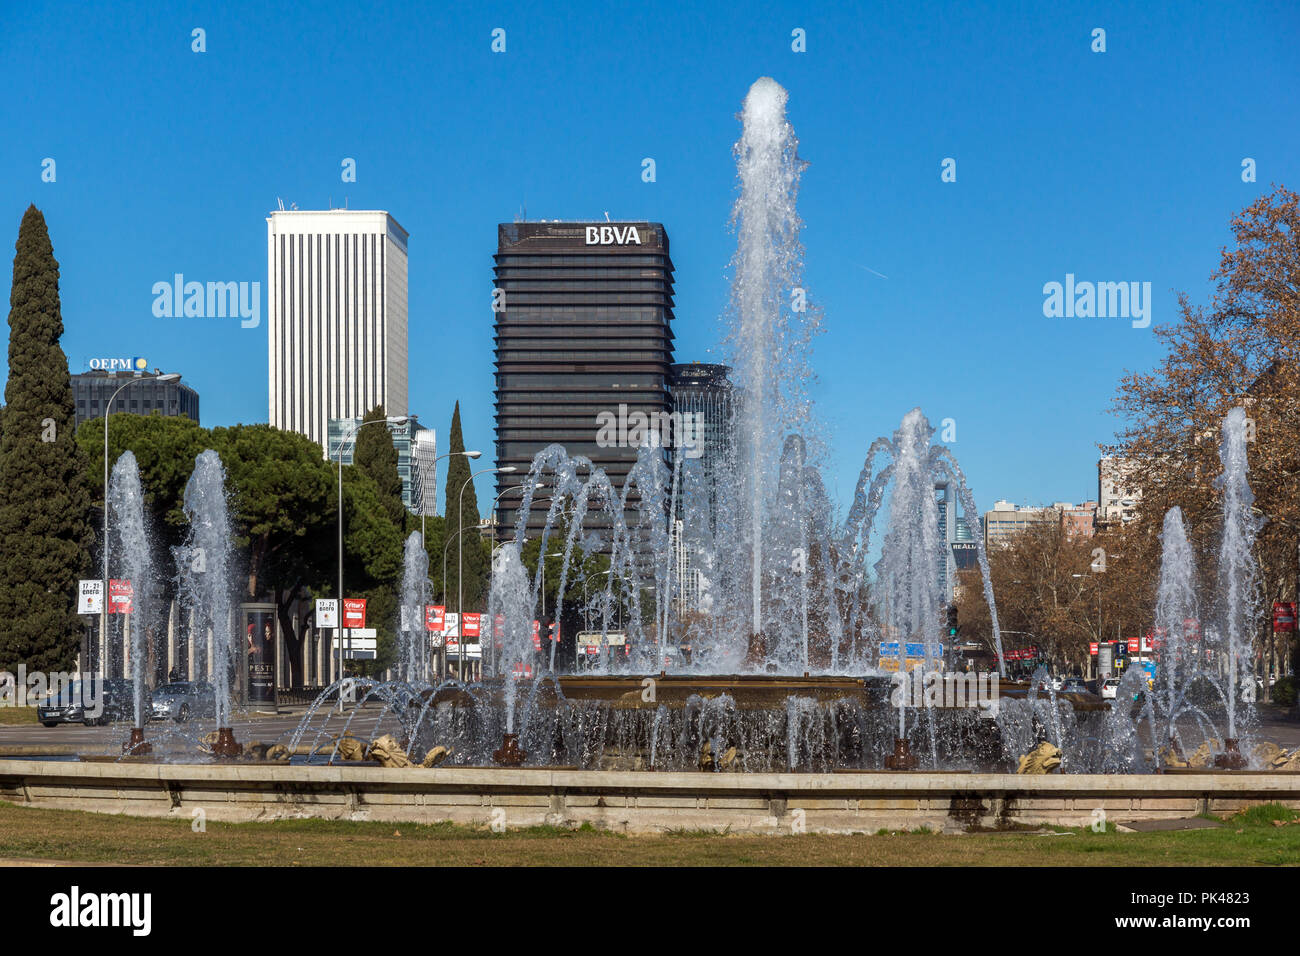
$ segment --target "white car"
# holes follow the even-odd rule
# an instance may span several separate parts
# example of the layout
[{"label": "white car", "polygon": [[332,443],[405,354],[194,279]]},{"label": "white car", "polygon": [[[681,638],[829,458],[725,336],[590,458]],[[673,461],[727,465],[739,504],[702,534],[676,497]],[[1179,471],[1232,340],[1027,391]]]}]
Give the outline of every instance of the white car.
[{"label": "white car", "polygon": [[1117,695],[1117,690],[1120,684],[1120,678],[1107,678],[1102,682],[1100,690],[1100,695],[1102,699],[1114,700]]}]

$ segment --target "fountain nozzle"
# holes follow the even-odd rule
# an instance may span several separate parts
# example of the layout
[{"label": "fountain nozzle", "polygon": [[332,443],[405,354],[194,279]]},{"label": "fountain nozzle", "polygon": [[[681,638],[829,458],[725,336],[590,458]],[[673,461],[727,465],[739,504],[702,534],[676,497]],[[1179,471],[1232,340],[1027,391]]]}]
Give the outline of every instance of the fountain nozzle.
[{"label": "fountain nozzle", "polygon": [[143,729],[136,727],[131,729],[129,739],[123,743],[122,750],[124,755],[141,756],[152,753],[152,746],[144,740]]},{"label": "fountain nozzle", "polygon": [[502,766],[520,766],[528,754],[520,749],[518,743],[518,734],[506,733],[503,738],[503,743],[501,748],[493,752],[493,761]]}]

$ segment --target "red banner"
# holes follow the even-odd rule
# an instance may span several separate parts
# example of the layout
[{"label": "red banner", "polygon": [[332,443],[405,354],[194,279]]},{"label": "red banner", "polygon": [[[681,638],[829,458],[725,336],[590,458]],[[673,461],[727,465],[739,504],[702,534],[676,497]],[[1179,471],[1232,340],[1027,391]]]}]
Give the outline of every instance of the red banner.
[{"label": "red banner", "polygon": [[444,629],[444,624],[445,606],[426,605],[425,609],[426,623],[426,630],[432,632],[442,632]]},{"label": "red banner", "polygon": [[1296,631],[1297,602],[1273,602],[1273,631],[1278,632]]},{"label": "red banner", "polygon": [[366,599],[350,599],[344,598],[343,624],[344,628],[365,628]]},{"label": "red banner", "polygon": [[532,629],[532,640],[535,651],[541,651],[540,630],[540,622],[534,618]]},{"label": "red banner", "polygon": [[481,622],[481,614],[477,613],[464,613],[463,634],[465,638],[476,638],[480,637]]},{"label": "red banner", "polygon": [[1098,656],[1098,642],[1090,642],[1090,656]]},{"label": "red banner", "polygon": [[128,580],[109,580],[109,604],[108,611],[115,614],[119,613],[126,614],[132,613],[133,608],[132,604],[133,592],[132,582]]},{"label": "red banner", "polygon": [[1135,637],[1127,640],[1127,648],[1130,653],[1139,653],[1140,645],[1140,639]]}]

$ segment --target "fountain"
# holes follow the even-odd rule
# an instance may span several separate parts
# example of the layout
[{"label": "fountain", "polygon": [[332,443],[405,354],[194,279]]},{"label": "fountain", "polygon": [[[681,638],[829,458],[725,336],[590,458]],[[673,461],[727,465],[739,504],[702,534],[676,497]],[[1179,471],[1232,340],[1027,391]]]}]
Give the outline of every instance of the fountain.
[{"label": "fountain", "polygon": [[232,727],[232,681],[239,648],[234,629],[231,581],[232,534],[227,511],[224,468],[217,452],[209,449],[197,455],[194,470],[184,490],[183,507],[190,524],[190,530],[178,556],[182,604],[190,609],[194,616],[193,635],[210,634],[209,670],[215,691],[217,738],[211,749],[215,757],[236,758],[243,750],[234,737]]},{"label": "fountain", "polygon": [[[400,598],[405,620],[392,680],[358,680],[359,703],[331,730],[327,687],[290,736],[289,751],[307,741],[308,760],[364,757],[353,732],[375,739],[391,731],[406,761],[426,750],[448,769],[494,765],[715,772],[1014,769],[1018,757],[1045,741],[1058,750],[1061,772],[1133,773],[1151,769],[1132,720],[1141,708],[1153,737],[1178,738],[1181,718],[1192,717],[1214,730],[1186,692],[1195,680],[1213,683],[1227,708],[1226,762],[1241,732],[1236,689],[1253,619],[1253,527],[1239,414],[1224,423],[1220,628],[1205,640],[1218,649],[1227,674],[1211,674],[1200,651],[1169,661],[1159,690],[1146,693],[1136,669],[1124,677],[1116,704],[1056,691],[1042,668],[1026,684],[1006,682],[996,603],[981,536],[973,536],[998,666],[992,702],[889,692],[906,676],[952,682],[955,654],[941,639],[943,597],[937,484],[953,488],[968,521],[979,513],[963,472],[919,407],[907,412],[895,431],[870,443],[845,521],[838,523],[820,471],[825,452],[807,392],[809,343],[821,323],[803,288],[797,193],[803,165],[780,85],[763,77],[746,95],[736,156],[740,192],[733,214],[737,237],[727,341],[738,382],[737,440],[710,493],[697,464],[678,450],[645,441],[621,488],[589,459],[554,444],[537,452],[525,477],[515,533],[494,553],[485,624],[485,676],[477,682],[429,682],[422,639],[428,556],[418,533],[407,538]],[[222,754],[229,751],[229,530],[219,458],[205,451],[185,492],[193,552],[207,557],[203,573],[182,566],[182,592],[213,643]],[[541,568],[530,578],[523,561],[526,517],[541,486],[551,494],[537,554],[561,553],[556,620],[592,553],[608,557],[608,571],[585,584],[581,607],[600,650],[591,667],[567,673],[557,666],[556,644],[539,649],[532,630],[542,605]],[[1196,600],[1190,545],[1179,512],[1167,516],[1156,625],[1172,646],[1187,646],[1187,628],[1206,612]],[[687,617],[679,605],[684,560],[701,573],[700,599]],[[643,593],[654,593],[654,614],[643,613]],[[620,628],[626,644],[608,640]]]},{"label": "fountain", "polygon": [[410,534],[405,544],[404,555],[404,567],[400,598],[401,614],[397,660],[397,673],[408,682],[427,678],[428,653],[426,647],[424,612],[426,601],[428,574],[428,556],[421,532],[415,531]]},{"label": "fountain", "polygon": [[148,643],[154,609],[155,589],[152,550],[145,527],[143,501],[138,466],[134,454],[128,450],[121,455],[112,468],[107,499],[111,520],[110,565],[118,569],[132,585],[132,612],[130,616],[130,657],[133,694],[134,724],[128,740],[123,745],[124,753],[140,756],[150,753],[152,748],[144,741],[143,728],[148,718],[146,698],[149,690],[149,655],[154,650]]}]

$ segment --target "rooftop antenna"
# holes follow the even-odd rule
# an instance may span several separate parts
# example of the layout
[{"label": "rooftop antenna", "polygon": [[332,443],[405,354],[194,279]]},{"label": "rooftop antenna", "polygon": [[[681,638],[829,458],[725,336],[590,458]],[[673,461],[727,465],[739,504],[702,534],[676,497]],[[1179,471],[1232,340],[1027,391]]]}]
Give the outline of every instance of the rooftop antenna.
[{"label": "rooftop antenna", "polygon": [[611,221],[610,216],[608,211],[604,212],[605,219],[606,223]]},{"label": "rooftop antenna", "polygon": [[284,211],[284,204],[281,198],[277,197],[277,201],[278,205],[280,211]]}]

